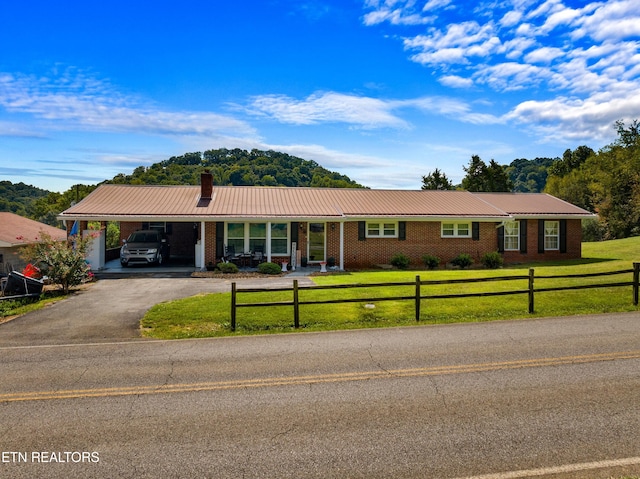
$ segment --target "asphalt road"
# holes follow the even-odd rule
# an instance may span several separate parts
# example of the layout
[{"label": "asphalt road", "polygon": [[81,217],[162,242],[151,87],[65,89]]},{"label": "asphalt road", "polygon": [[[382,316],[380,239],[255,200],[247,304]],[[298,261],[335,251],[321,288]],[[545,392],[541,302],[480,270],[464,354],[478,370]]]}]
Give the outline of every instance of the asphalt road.
[{"label": "asphalt road", "polygon": [[402,328],[179,341],[136,341],[0,347],[0,478],[60,477],[130,478],[450,478],[503,479],[523,477],[603,478],[640,471],[640,314],[628,314]]}]

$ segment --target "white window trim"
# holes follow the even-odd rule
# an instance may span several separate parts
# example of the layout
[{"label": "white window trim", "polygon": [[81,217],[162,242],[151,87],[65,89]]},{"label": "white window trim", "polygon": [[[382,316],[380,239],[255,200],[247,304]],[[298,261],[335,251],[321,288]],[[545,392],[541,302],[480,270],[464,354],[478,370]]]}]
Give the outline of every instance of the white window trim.
[{"label": "white window trim", "polygon": [[[472,221],[448,221],[446,222],[441,222],[441,238],[447,239],[448,238],[472,238]],[[453,225],[454,233],[453,235],[444,235],[444,226],[445,224],[449,225]],[[467,225],[467,234],[459,234],[459,225]]]},{"label": "white window trim", "polygon": [[[280,257],[285,257],[290,256],[291,244],[291,222],[265,222],[266,227],[265,248],[265,255],[269,252],[271,256]],[[287,253],[271,253],[272,240],[271,231],[271,224],[287,224],[287,236],[286,240],[287,246]],[[251,241],[250,232],[250,224],[263,224],[255,221],[231,221],[225,223],[224,242],[227,246],[229,242],[228,226],[231,223],[235,224],[240,223],[244,225],[244,233],[243,240],[244,244],[243,251],[249,251],[250,239]],[[285,238],[277,238],[277,240],[284,242]],[[263,239],[257,237],[253,239]],[[237,253],[241,253],[241,251],[237,251]]]},{"label": "white window trim", "polygon": [[[560,221],[555,220],[553,221],[544,221],[544,251],[560,251]],[[547,234],[547,223],[555,223],[557,232],[556,234]],[[547,247],[547,238],[555,238],[555,243],[556,241],[557,246],[553,248]]]},{"label": "white window trim", "polygon": [[[399,236],[399,223],[391,221],[366,221],[366,238],[379,239],[397,239]],[[394,233],[393,235],[384,235],[385,225],[393,225]],[[370,234],[369,232],[371,228],[369,226],[373,224],[377,224],[381,226],[377,229],[380,234]]]},{"label": "white window trim", "polygon": [[[271,256],[280,257],[289,257],[291,254],[291,222],[281,222],[275,221],[268,223],[268,231],[269,229],[268,238],[268,246]],[[274,239],[278,241],[283,241],[285,238],[274,238],[271,233],[272,233],[272,224],[286,224],[287,226],[286,249],[287,249],[286,253],[276,253],[272,252],[272,243]]]},{"label": "white window trim", "polygon": [[[503,246],[505,251],[520,251],[520,221],[510,221],[505,223],[504,228],[504,242]],[[507,237],[516,237],[516,248],[507,248]],[[516,232],[515,234],[507,234],[507,223],[514,224]]]}]

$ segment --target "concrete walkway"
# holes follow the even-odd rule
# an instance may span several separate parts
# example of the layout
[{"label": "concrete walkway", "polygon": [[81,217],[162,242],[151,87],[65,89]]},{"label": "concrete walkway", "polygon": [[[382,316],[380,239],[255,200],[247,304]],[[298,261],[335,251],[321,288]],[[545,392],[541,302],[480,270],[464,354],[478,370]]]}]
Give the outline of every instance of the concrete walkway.
[{"label": "concrete walkway", "polygon": [[[98,278],[124,278],[148,276],[159,277],[188,277],[193,273],[201,270],[191,265],[175,263],[164,264],[160,266],[153,265],[149,266],[137,266],[123,267],[120,263],[118,259],[106,262],[103,269],[94,272]],[[305,267],[299,267],[294,271],[289,271],[287,276],[308,276],[315,272],[320,272],[320,265],[313,265]],[[241,271],[246,271],[255,272],[258,268],[240,268]]]},{"label": "concrete walkway", "polygon": [[0,325],[0,347],[60,344],[105,342],[140,340],[139,322],[149,308],[161,302],[192,296],[201,293],[227,292],[231,290],[231,283],[235,281],[239,288],[272,288],[291,287],[295,278],[301,286],[314,284],[309,277],[294,275],[240,279],[186,278],[166,277],[167,273],[156,269],[151,277],[148,272],[129,275],[125,278],[102,279],[58,302]]}]

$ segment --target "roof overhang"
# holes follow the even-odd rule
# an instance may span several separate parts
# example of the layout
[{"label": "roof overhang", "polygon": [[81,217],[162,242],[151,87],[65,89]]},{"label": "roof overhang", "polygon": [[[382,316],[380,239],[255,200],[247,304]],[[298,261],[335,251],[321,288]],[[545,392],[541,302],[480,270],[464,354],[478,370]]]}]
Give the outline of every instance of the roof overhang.
[{"label": "roof overhang", "polygon": [[102,215],[60,214],[57,218],[62,221],[106,221],[129,222],[147,222],[151,221],[162,222],[184,222],[219,221],[228,222],[254,220],[267,221],[297,221],[301,222],[324,221],[338,222],[375,220],[432,221],[444,221],[448,220],[490,222],[509,220],[515,217],[509,215],[483,216],[435,215],[386,215],[332,216],[268,216],[246,215],[225,216],[197,215],[174,216],[156,215]]}]

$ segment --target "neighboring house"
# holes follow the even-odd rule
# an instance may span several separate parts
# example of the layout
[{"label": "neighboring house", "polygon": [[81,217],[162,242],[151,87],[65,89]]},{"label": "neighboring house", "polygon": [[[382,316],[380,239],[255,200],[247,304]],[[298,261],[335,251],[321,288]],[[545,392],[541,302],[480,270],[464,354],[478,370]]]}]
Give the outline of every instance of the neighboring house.
[{"label": "neighboring house", "polygon": [[54,239],[62,241],[66,240],[67,234],[64,230],[48,225],[8,212],[0,212],[0,273],[7,274],[13,270],[22,271],[27,264],[19,255],[21,248],[37,241],[41,238],[42,231],[46,233]]},{"label": "neighboring house", "polygon": [[232,186],[213,186],[211,174],[203,173],[200,186],[158,186],[102,185],[83,200],[58,216],[70,227],[75,220],[80,221],[82,231],[88,221],[120,221],[122,239],[136,229],[159,229],[168,236],[172,255],[194,258],[198,267],[220,260],[229,245],[238,253],[263,249],[266,260],[275,262],[291,261],[294,242],[297,256],[307,258],[311,264],[334,259],[338,268],[364,268],[388,263],[393,254],[405,253],[417,267],[425,254],[436,255],[445,263],[462,253],[469,253],[477,262],[486,252],[501,251],[507,263],[581,258],[581,220],[595,216],[585,210],[546,194],[476,193],[464,191],[428,191]]}]

